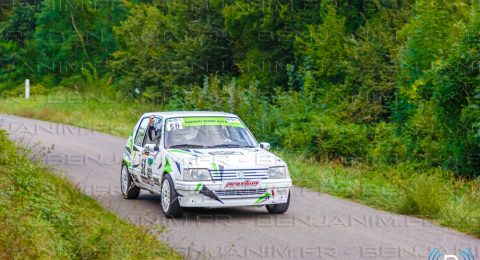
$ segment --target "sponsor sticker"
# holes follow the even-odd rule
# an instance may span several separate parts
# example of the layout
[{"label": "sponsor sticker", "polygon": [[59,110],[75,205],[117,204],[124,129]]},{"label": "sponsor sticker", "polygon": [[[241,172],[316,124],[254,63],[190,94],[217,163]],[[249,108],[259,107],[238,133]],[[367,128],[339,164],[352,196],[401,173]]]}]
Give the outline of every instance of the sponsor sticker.
[{"label": "sponsor sticker", "polygon": [[171,131],[179,129],[183,129],[183,118],[171,118],[173,119],[168,119],[166,125],[166,129],[167,131]]},{"label": "sponsor sticker", "polygon": [[258,185],[259,183],[259,181],[252,181],[247,180],[243,181],[237,181],[229,182],[225,184],[225,188],[234,188],[249,187],[253,187]]}]

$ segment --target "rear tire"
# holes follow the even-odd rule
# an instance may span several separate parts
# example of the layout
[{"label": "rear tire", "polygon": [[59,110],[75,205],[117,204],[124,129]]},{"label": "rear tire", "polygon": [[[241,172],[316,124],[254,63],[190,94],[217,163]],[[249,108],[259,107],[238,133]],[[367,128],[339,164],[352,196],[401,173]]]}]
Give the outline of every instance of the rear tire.
[{"label": "rear tire", "polygon": [[266,207],[267,211],[271,214],[283,214],[288,210],[290,202],[290,192],[289,194],[286,203],[276,204],[266,205]]},{"label": "rear tire", "polygon": [[137,187],[134,182],[130,173],[129,172],[127,167],[123,164],[122,163],[121,174],[121,188],[122,194],[125,199],[137,199],[139,196],[140,192],[140,188]]},{"label": "rear tire", "polygon": [[178,199],[178,195],[174,187],[173,180],[169,174],[164,174],[162,179],[161,192],[161,207],[164,214],[167,218],[177,218],[183,216],[183,209],[180,205]]}]

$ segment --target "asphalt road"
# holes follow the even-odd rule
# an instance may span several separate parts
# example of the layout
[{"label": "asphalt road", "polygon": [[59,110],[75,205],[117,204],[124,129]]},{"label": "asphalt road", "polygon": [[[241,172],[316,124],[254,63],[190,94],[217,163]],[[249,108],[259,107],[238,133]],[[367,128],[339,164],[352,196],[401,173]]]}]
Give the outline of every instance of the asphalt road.
[{"label": "asphalt road", "polygon": [[[44,146],[52,150],[48,153],[44,152],[45,159],[86,193],[96,198],[102,205],[123,218],[137,224],[146,226],[163,241],[190,259],[238,259],[270,259],[274,258],[305,259],[427,259],[431,248],[443,248],[446,254],[458,254],[458,251],[469,247],[478,260],[480,256],[480,240],[417,218],[393,214],[378,210],[353,202],[297,187],[293,188],[290,210],[284,215],[270,216],[264,208],[210,209],[196,209],[187,211],[183,219],[171,220],[164,218],[160,209],[159,197],[143,191],[138,200],[126,200],[121,197],[119,181],[121,154],[126,138],[121,138],[75,127],[7,115],[0,115],[1,127],[9,131],[11,138],[40,152]],[[161,232],[162,224],[166,228]]]}]

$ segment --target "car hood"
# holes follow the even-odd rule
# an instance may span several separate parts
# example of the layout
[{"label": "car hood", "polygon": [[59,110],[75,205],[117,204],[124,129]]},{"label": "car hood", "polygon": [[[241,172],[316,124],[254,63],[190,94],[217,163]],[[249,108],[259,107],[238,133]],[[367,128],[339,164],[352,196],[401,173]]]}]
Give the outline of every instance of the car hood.
[{"label": "car hood", "polygon": [[227,170],[232,169],[265,169],[274,166],[284,166],[286,165],[284,161],[272,153],[259,148],[219,148],[217,149],[167,149],[166,151],[168,158],[183,166],[182,168],[203,168],[211,170],[216,170],[220,168]]}]

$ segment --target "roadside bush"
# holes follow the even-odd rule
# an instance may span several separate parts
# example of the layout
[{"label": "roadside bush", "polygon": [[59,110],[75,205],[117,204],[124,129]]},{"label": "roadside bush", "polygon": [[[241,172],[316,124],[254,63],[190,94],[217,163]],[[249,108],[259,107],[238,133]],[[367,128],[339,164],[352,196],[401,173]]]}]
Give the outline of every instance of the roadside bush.
[{"label": "roadside bush", "polygon": [[368,132],[367,127],[354,124],[339,124],[328,117],[314,117],[311,122],[291,122],[290,126],[283,129],[279,130],[282,134],[284,140],[282,144],[285,148],[294,151],[298,151],[305,152],[316,157],[317,159],[326,160],[333,160],[345,163],[351,163],[354,161],[360,161],[365,159],[369,147]]},{"label": "roadside bush", "polygon": [[438,218],[441,213],[440,210],[444,207],[448,200],[448,195],[447,191],[448,187],[445,180],[434,171],[430,172],[414,173],[410,178],[404,179],[399,182],[403,195],[400,199],[400,205],[398,212],[403,214],[414,215],[425,217],[432,219]]},{"label": "roadside bush", "polygon": [[452,182],[454,188],[450,191],[452,196],[440,211],[441,218],[440,219],[440,224],[448,226],[453,226],[462,231],[467,232],[472,232],[478,236],[480,236],[480,182],[469,182],[465,180],[459,180]]},{"label": "roadside bush", "polygon": [[[25,87],[24,83],[22,83],[15,88],[11,90],[3,92],[2,95],[6,97],[24,97],[25,93]],[[47,89],[41,84],[32,84],[30,87],[30,94],[31,96],[36,95],[42,95],[47,93]]]},{"label": "roadside bush", "polygon": [[318,122],[319,127],[317,134],[315,137],[319,155],[325,154],[328,160],[338,160],[349,163],[353,161],[365,159],[365,156],[368,149],[369,143],[367,136],[367,127],[365,126],[353,124],[339,124],[328,122]]},{"label": "roadside bush", "polygon": [[368,161],[372,163],[381,163],[394,164],[400,161],[404,161],[406,157],[407,153],[408,143],[409,139],[405,138],[402,136],[396,133],[397,126],[393,124],[388,124],[384,122],[378,123],[373,131],[373,135],[371,143],[371,147],[368,154]]}]

